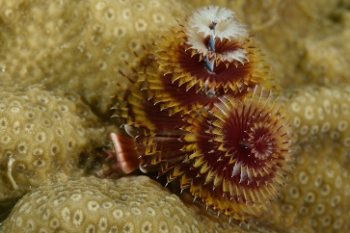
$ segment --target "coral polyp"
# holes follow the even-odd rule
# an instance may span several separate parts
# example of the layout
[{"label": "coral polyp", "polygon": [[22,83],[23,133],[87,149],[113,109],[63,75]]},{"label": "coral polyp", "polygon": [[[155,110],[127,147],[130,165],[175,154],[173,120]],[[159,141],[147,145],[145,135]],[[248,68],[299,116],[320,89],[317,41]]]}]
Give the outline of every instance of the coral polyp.
[{"label": "coral polyp", "polygon": [[[171,113],[190,110],[205,106],[210,107],[202,102],[217,102],[220,96],[227,94],[237,97],[243,96],[247,89],[256,85],[271,86],[269,72],[269,67],[265,64],[264,57],[251,41],[246,29],[235,17],[233,12],[224,8],[211,6],[202,8],[179,24],[155,40],[155,51],[150,51],[150,58],[155,61],[156,73],[153,68],[139,79],[147,83],[156,104],[161,102],[162,108],[169,108]],[[189,107],[188,101],[183,100],[183,95],[195,96]]]}]

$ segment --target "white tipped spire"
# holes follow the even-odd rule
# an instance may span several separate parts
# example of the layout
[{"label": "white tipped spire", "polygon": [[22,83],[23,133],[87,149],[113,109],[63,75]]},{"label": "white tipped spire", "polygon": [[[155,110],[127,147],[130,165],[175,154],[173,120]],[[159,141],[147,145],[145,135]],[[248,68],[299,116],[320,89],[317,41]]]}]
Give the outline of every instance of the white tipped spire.
[{"label": "white tipped spire", "polygon": [[[240,41],[247,36],[247,31],[243,25],[236,18],[234,12],[228,9],[217,6],[208,6],[199,9],[190,17],[185,27],[185,30],[188,37],[187,42],[191,47],[190,48],[195,50],[204,56],[209,56],[211,59],[215,57],[220,57],[220,60],[230,62],[237,61],[243,64],[248,60],[246,51],[240,48],[223,52],[216,54],[216,45],[225,39],[230,40],[236,40]],[[209,37],[209,41],[205,42],[208,37]]]},{"label": "white tipped spire", "polygon": [[[225,38],[228,39],[237,38],[241,36],[246,37],[247,31],[243,25],[236,18],[234,12],[228,9],[217,6],[209,6],[201,8],[195,13],[190,17],[189,22],[187,28],[193,30],[197,33],[203,33],[203,37],[209,36],[214,32],[213,36],[220,39],[221,41]],[[215,24],[214,30],[211,26]]]}]

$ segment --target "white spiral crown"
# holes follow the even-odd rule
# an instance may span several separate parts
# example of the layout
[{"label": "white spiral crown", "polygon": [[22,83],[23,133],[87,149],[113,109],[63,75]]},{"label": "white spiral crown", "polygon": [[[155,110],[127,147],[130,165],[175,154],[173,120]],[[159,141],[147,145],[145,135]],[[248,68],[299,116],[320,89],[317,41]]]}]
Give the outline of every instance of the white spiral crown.
[{"label": "white spiral crown", "polygon": [[[185,26],[185,31],[188,37],[187,44],[191,45],[190,49],[194,49],[198,53],[211,58],[216,57],[215,52],[215,43],[218,38],[222,43],[224,39],[230,40],[236,40],[240,41],[243,38],[247,37],[247,31],[243,25],[236,18],[234,12],[225,8],[222,8],[218,6],[210,6],[201,8],[189,18],[188,22]],[[220,55],[220,60],[228,62],[237,61],[243,64],[245,60],[248,60],[246,53],[243,49],[238,49],[234,50],[230,50],[221,54]],[[209,42],[205,44],[204,40],[209,36],[210,37]]]}]

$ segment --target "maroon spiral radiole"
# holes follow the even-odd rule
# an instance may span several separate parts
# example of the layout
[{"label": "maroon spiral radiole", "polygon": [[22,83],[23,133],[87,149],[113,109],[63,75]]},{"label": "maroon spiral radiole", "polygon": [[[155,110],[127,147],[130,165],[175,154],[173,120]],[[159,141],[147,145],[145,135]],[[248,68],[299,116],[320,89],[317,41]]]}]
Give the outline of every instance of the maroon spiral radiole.
[{"label": "maroon spiral radiole", "polygon": [[[172,113],[183,113],[204,107],[211,108],[222,95],[230,95],[238,98],[247,94],[247,89],[259,85],[269,88],[273,87],[272,79],[269,74],[269,69],[260,50],[255,46],[243,25],[237,20],[232,11],[217,7],[204,7],[167,32],[163,33],[161,37],[155,39],[154,49],[149,52],[150,58],[156,62],[152,66],[159,68],[139,75],[139,80],[143,81],[155,103],[160,103],[163,109],[168,109]],[[199,17],[207,17],[204,13],[212,14],[212,20],[203,20]],[[215,15],[223,12],[223,16]]]},{"label": "maroon spiral radiole", "polygon": [[284,184],[286,171],[290,169],[291,151],[290,128],[286,123],[280,107],[268,97],[255,91],[253,95],[242,100],[238,100],[231,97],[221,97],[221,103],[215,104],[215,108],[210,112],[205,110],[193,112],[185,118],[188,125],[182,128],[185,133],[180,140],[182,155],[180,161],[167,161],[162,164],[162,173],[169,172],[169,181],[180,177],[181,189],[189,188],[193,196],[199,198],[207,205],[235,219],[244,220],[258,216],[267,209],[269,203],[277,193],[278,186]]},{"label": "maroon spiral radiole", "polygon": [[166,175],[169,182],[178,179],[182,190],[187,190],[206,205],[236,220],[243,221],[260,216],[267,210],[268,204],[276,195],[280,186],[284,184],[286,173],[290,169],[291,153],[291,140],[290,129],[283,114],[283,109],[273,95],[271,90],[275,87],[263,57],[258,48],[254,46],[244,26],[239,23],[232,12],[224,8],[211,6],[200,9],[181,23],[155,40],[152,46],[147,47],[146,56],[142,58],[141,68],[133,68],[133,77],[125,77],[128,83],[116,97],[117,101],[114,107],[114,117],[122,118],[123,135],[111,134],[120,167],[127,173],[139,167],[143,171],[149,167],[158,169],[159,176]]}]

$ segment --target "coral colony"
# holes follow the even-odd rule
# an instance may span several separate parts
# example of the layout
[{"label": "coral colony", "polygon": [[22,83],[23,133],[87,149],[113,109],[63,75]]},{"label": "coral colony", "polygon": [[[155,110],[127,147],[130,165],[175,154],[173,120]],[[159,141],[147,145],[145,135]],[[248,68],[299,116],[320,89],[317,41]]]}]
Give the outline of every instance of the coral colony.
[{"label": "coral colony", "polygon": [[114,107],[114,116],[123,120],[126,135],[111,134],[118,162],[118,168],[127,173],[139,168],[144,172],[151,166],[158,165],[159,175],[167,174],[168,182],[178,179],[182,190],[188,189],[194,198],[198,198],[205,204],[218,212],[240,221],[245,221],[261,215],[267,210],[268,204],[278,192],[278,186],[284,183],[285,174],[289,168],[291,140],[289,134],[290,130],[277,100],[273,97],[274,85],[261,54],[251,41],[246,29],[236,18],[232,11],[215,6],[208,6],[200,9],[191,16],[155,40],[151,48],[147,48],[147,56],[139,59],[144,67],[142,72],[134,72],[133,76],[124,76],[129,85],[123,91]]}]

